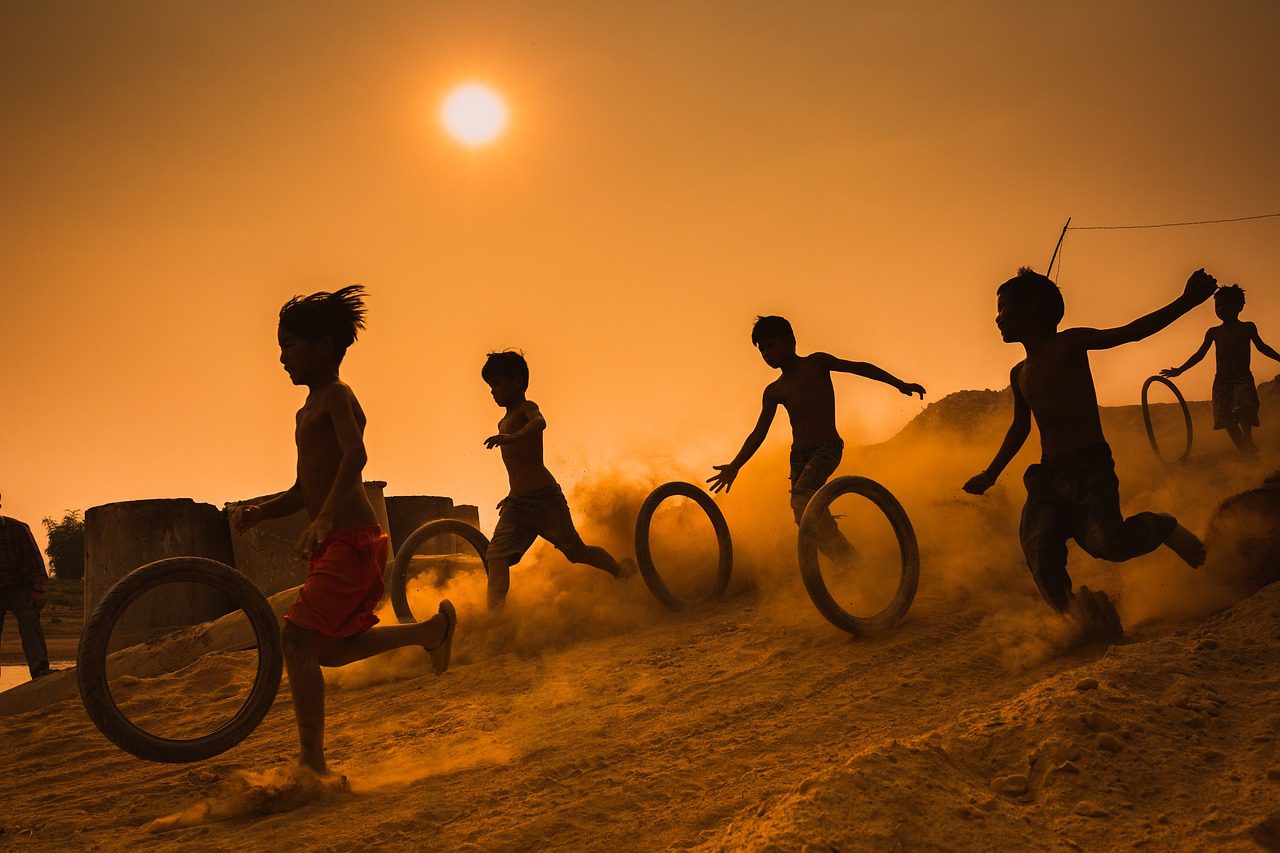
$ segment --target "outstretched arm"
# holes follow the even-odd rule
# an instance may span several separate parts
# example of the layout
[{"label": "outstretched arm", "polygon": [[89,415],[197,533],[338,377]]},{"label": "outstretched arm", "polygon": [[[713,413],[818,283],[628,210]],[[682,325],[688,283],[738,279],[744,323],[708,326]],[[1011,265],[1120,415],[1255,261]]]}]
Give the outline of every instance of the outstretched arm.
[{"label": "outstretched arm", "polygon": [[1014,412],[1013,421],[999,449],[990,465],[982,472],[973,477],[963,486],[963,490],[972,494],[981,495],[994,484],[1003,470],[1023,445],[1030,432],[1031,418],[1030,408],[1019,387],[1019,377],[1022,365],[1021,362],[1011,370],[1010,380],[1014,403]]},{"label": "outstretched arm", "polygon": [[1144,339],[1162,330],[1184,314],[1208,299],[1217,288],[1216,279],[1201,268],[1192,274],[1187,281],[1183,294],[1162,308],[1120,327],[1108,329],[1076,328],[1066,332],[1083,348],[1092,350],[1107,349]]},{"label": "outstretched arm", "polygon": [[546,429],[547,423],[536,403],[527,400],[523,405],[523,410],[526,416],[527,420],[523,426],[511,433],[498,433],[486,438],[484,443],[487,449],[515,442]]},{"label": "outstretched arm", "polygon": [[1206,332],[1204,340],[1200,348],[1187,359],[1181,366],[1160,370],[1161,375],[1171,377],[1177,377],[1191,367],[1198,363],[1203,359],[1212,343],[1213,337],[1213,331],[1211,329]]},{"label": "outstretched arm", "polygon": [[706,480],[712,492],[729,491],[741,467],[750,459],[763,443],[775,416],[778,403],[771,395],[769,389],[765,389],[762,401],[762,409],[756,425],[746,439],[741,449],[733,461],[725,465],[712,466],[719,472]]},{"label": "outstretched arm", "polygon": [[1252,341],[1260,353],[1274,360],[1280,361],[1280,354],[1261,340],[1255,324],[1253,328]]},{"label": "outstretched arm", "polygon": [[829,371],[847,373],[860,376],[885,383],[895,388],[905,395],[919,394],[922,400],[925,393],[923,386],[917,384],[904,382],[881,368],[869,363],[852,361],[841,359],[826,353],[818,353],[825,366]]}]

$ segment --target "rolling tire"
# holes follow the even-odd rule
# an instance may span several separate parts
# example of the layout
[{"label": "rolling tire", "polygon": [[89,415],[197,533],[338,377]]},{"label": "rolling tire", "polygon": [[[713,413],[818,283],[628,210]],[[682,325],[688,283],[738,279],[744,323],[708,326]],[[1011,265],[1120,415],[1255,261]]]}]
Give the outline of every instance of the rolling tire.
[{"label": "rolling tire", "polygon": [[[256,729],[274,702],[279,686],[284,662],[279,624],[267,598],[248,578],[221,562],[200,557],[178,557],[159,560],[139,567],[117,582],[99,602],[84,629],[77,652],[77,675],[79,691],[86,712],[97,728],[117,746],[143,760],[167,763],[187,763],[215,757],[237,745]],[[258,644],[258,665],[249,697],[233,717],[211,733],[193,739],[174,739],[156,736],[135,725],[120,710],[110,692],[107,674],[108,641],[120,615],[143,593],[172,582],[202,583],[226,593],[247,615]]]},{"label": "rolling tire", "polygon": [[[669,482],[658,487],[644,501],[639,511],[636,524],[635,545],[638,567],[645,583],[656,598],[669,609],[678,611],[719,599],[726,590],[731,576],[733,555],[731,539],[725,517],[710,495],[696,485],[684,482]],[[668,588],[655,567],[650,546],[650,528],[654,512],[662,501],[675,496],[687,497],[699,505],[709,518],[716,536],[719,556],[716,579],[710,591],[698,599],[686,599],[676,595]]]},{"label": "rolling tire", "polygon": [[1181,408],[1184,420],[1186,432],[1186,441],[1184,449],[1177,462],[1185,462],[1189,457],[1193,443],[1193,427],[1190,411],[1185,399],[1175,384],[1169,378],[1159,375],[1154,375],[1147,378],[1142,385],[1141,394],[1141,405],[1144,424],[1149,443],[1157,457],[1162,461],[1167,461],[1161,451],[1155,436],[1151,419],[1148,398],[1150,386],[1154,383],[1161,383],[1170,389],[1176,398]]},{"label": "rolling tire", "polygon": [[[917,590],[919,578],[919,547],[909,517],[899,501],[882,485],[865,477],[842,476],[828,482],[811,499],[801,519],[798,540],[799,567],[804,584],[812,601],[825,618],[837,627],[855,636],[868,636],[883,633],[894,627],[910,608]],[[817,514],[828,510],[836,498],[847,494],[856,494],[871,500],[887,518],[898,541],[901,563],[901,576],[895,596],[884,609],[871,617],[858,617],[844,610],[831,595],[822,576],[818,555],[817,533],[814,527]]]},{"label": "rolling tire", "polygon": [[420,526],[402,543],[395,556],[388,584],[388,593],[396,616],[401,624],[411,624],[417,622],[407,599],[408,568],[414,555],[423,542],[435,536],[451,534],[459,536],[473,547],[483,562],[486,558],[489,542],[482,532],[469,523],[455,519],[438,519]]}]

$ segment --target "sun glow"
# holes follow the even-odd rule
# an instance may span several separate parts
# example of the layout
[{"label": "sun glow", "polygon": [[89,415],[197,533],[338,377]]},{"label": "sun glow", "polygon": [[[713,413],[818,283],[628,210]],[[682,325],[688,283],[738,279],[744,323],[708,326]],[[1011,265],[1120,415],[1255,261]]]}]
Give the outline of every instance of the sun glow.
[{"label": "sun glow", "polygon": [[471,147],[478,147],[492,142],[505,130],[508,118],[505,102],[491,89],[479,83],[470,83],[452,90],[446,97],[442,105],[440,114],[441,120],[448,133],[457,140]]}]

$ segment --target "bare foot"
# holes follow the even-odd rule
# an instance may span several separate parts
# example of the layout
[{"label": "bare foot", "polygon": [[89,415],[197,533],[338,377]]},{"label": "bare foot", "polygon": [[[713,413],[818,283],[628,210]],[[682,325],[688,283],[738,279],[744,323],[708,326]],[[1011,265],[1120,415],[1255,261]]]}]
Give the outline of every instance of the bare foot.
[{"label": "bare foot", "polygon": [[434,670],[437,675],[443,674],[449,668],[453,636],[457,622],[457,616],[455,608],[447,598],[440,602],[438,613],[446,618],[446,625],[444,637],[435,647],[427,649],[433,665]]},{"label": "bare foot", "polygon": [[1101,591],[1095,592],[1083,585],[1072,597],[1068,613],[1083,628],[1082,643],[1114,643],[1123,639],[1124,633],[1118,614],[1106,593]]},{"label": "bare foot", "polygon": [[1187,563],[1194,568],[1202,566],[1206,558],[1205,547],[1198,537],[1178,523],[1164,544],[1172,550]]}]

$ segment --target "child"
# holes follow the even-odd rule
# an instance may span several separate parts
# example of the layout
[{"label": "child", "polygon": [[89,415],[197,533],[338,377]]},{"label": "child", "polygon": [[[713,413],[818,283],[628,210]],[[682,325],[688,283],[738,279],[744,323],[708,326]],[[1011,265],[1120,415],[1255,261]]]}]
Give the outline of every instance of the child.
[{"label": "child", "polygon": [[337,667],[403,646],[420,645],[428,651],[437,674],[447,670],[457,615],[448,599],[440,604],[439,613],[421,624],[375,628],[374,608],[381,599],[388,544],[362,486],[362,472],[367,458],[363,442],[366,418],[351,388],[339,379],[339,365],[364,323],[363,287],[353,284],[334,293],[322,292],[289,300],[279,312],[280,361],[293,384],[308,386],[308,397],[296,417],[297,480],[289,490],[263,503],[239,508],[236,525],[242,532],[267,519],[285,517],[305,508],[311,521],[296,545],[301,556],[310,558],[308,576],[284,621],[283,640],[301,747],[299,768],[329,778],[324,752],[324,684],[320,666]]},{"label": "child", "polygon": [[510,567],[518,562],[537,537],[541,536],[563,552],[571,562],[594,566],[617,578],[628,576],[634,564],[625,558],[621,566],[604,548],[586,545],[576,531],[562,490],[543,462],[543,432],[548,426],[536,403],[525,398],[530,375],[527,362],[519,352],[490,352],[481,372],[483,380],[489,385],[494,401],[507,411],[498,423],[498,432],[484,440],[487,449],[499,447],[508,474],[510,494],[497,505],[500,515],[485,560],[488,577],[488,603],[491,610],[501,606],[508,592]]},{"label": "child", "polygon": [[1258,426],[1259,399],[1250,369],[1251,344],[1269,358],[1280,360],[1280,354],[1262,341],[1254,323],[1239,321],[1239,315],[1245,305],[1245,291],[1236,284],[1218,289],[1214,295],[1215,312],[1223,323],[1209,329],[1200,348],[1182,366],[1161,370],[1162,375],[1176,377],[1202,360],[1211,344],[1216,345],[1217,368],[1212,393],[1215,429],[1224,429],[1240,451],[1246,454],[1257,453],[1251,434],[1254,427]]},{"label": "child", "polygon": [[[989,489],[1028,436],[1033,415],[1040,430],[1042,461],[1029,467],[1024,478],[1028,494],[1021,521],[1020,535],[1027,563],[1045,600],[1059,612],[1071,612],[1090,630],[1103,630],[1102,639],[1118,638],[1121,627],[1104,595],[1094,596],[1085,589],[1075,597],[1067,570],[1066,539],[1073,538],[1092,556],[1118,563],[1148,553],[1164,543],[1194,568],[1204,563],[1204,545],[1171,515],[1146,512],[1125,518],[1121,515],[1116,475],[1110,449],[1103,437],[1088,351],[1106,349],[1148,338],[1210,297],[1217,284],[1202,268],[1189,277],[1183,294],[1166,306],[1124,326],[1111,329],[1076,328],[1058,331],[1065,305],[1055,282],[1025,267],[997,289],[998,311],[996,322],[1004,341],[1023,344],[1027,358],[1013,367],[1010,377],[1014,403],[1013,423],[989,467],[966,482],[963,490],[979,496]],[[1096,624],[1096,608],[1107,609],[1105,625]]]},{"label": "child", "polygon": [[[753,326],[751,339],[769,368],[781,369],[781,376],[764,389],[761,415],[736,457],[729,464],[712,466],[719,472],[707,480],[712,492],[729,491],[740,469],[753,455],[764,441],[779,405],[786,409],[792,426],[793,442],[790,458],[791,504],[795,520],[798,525],[810,500],[834,472],[840,461],[844,444],[836,429],[834,391],[831,372],[851,373],[891,385],[907,396],[918,393],[922,400],[926,390],[920,385],[906,383],[870,363],[846,361],[821,352],[799,357],[796,351],[796,341],[790,322],[779,316],[760,316]],[[853,557],[853,548],[840,533],[833,516],[828,512],[817,520],[819,549],[829,557],[847,561]]]}]

